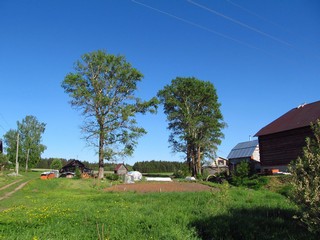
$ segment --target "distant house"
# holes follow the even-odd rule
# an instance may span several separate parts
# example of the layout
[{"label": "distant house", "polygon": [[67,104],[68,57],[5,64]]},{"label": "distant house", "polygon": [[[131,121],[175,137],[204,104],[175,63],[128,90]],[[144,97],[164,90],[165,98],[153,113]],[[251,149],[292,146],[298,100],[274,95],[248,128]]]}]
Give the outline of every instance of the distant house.
[{"label": "distant house", "polygon": [[114,170],[114,173],[119,175],[123,175],[127,174],[128,170],[124,164],[117,164]]},{"label": "distant house", "polygon": [[92,174],[93,170],[86,167],[81,161],[77,160],[72,160],[64,166],[59,170],[60,176],[62,176],[73,175],[76,171],[77,167],[83,175],[84,172],[85,173],[90,174],[88,175]]},{"label": "distant house", "polygon": [[259,171],[260,171],[260,162],[259,147],[258,140],[254,140],[252,141],[242,142],[237,144],[231,151],[228,156],[229,163],[229,167],[231,171],[235,170],[236,169],[236,165],[244,161],[249,163],[252,170]]},{"label": "distant house", "polygon": [[209,171],[207,172],[211,175],[214,175],[218,173],[225,172],[229,170],[228,165],[228,159],[222,157],[218,157],[214,160],[213,160],[211,164],[206,164],[202,166],[202,170],[205,171],[203,170]]},{"label": "distant house", "polygon": [[255,134],[259,140],[261,163],[263,171],[268,171],[275,170],[286,171],[289,163],[300,155],[302,154],[302,148],[306,145],[305,141],[306,137],[312,137],[313,133],[309,123],[313,123],[318,119],[320,119],[320,101],[318,101],[313,103],[300,105],[298,107],[294,108],[264,127]]}]

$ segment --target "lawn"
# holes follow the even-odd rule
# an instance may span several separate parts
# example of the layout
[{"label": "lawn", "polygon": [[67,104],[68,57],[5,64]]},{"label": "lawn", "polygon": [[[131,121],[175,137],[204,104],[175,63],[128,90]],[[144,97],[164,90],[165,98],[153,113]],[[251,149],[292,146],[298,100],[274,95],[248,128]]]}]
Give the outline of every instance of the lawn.
[{"label": "lawn", "polygon": [[91,179],[84,180],[66,179],[41,180],[37,178],[28,183],[23,189],[17,192],[9,198],[0,202],[0,239],[26,239],[30,240],[41,239],[144,239],[262,239],[317,239],[304,229],[293,217],[296,213],[297,209],[287,198],[279,194],[265,190],[251,190],[221,185],[219,191],[190,193],[182,192],[178,193],[140,193],[130,192],[120,193],[103,191],[106,187],[111,186],[109,182],[101,182]]}]

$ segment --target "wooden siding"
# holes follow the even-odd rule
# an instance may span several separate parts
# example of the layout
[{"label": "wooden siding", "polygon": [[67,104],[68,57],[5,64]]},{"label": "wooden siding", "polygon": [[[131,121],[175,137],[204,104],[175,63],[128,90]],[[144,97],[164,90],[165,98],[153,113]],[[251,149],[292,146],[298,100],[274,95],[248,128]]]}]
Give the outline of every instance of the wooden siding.
[{"label": "wooden siding", "polygon": [[291,161],[295,159],[302,154],[302,150],[306,143],[305,141],[306,137],[312,137],[313,135],[312,131],[310,127],[302,127],[304,128],[299,128],[283,132],[276,133],[262,136],[259,136],[260,158],[261,163],[263,167],[282,165],[288,165]]},{"label": "wooden siding", "polygon": [[119,175],[123,175],[127,173],[128,172],[126,167],[123,165],[122,165],[114,172]]}]

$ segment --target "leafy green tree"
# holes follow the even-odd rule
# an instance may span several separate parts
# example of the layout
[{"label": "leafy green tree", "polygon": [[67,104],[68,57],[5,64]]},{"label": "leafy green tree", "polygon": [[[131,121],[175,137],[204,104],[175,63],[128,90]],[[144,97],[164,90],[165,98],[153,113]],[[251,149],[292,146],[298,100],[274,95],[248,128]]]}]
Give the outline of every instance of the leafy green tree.
[{"label": "leafy green tree", "polygon": [[0,171],[2,171],[5,167],[8,162],[7,156],[4,154],[0,152]]},{"label": "leafy green tree", "polygon": [[314,133],[314,138],[306,138],[306,145],[303,149],[303,154],[295,160],[290,164],[289,169],[292,174],[292,182],[294,191],[292,197],[293,201],[295,201],[301,208],[301,214],[300,219],[308,226],[309,230],[316,233],[320,233],[320,120],[317,120],[317,122],[310,125]]},{"label": "leafy green tree", "polygon": [[41,153],[43,153],[46,148],[46,145],[41,144],[42,136],[45,130],[46,124],[39,122],[35,116],[28,115],[24,118],[20,124],[19,120],[17,123],[20,136],[20,145],[22,150],[22,154],[21,158],[25,164],[26,172],[28,169],[28,165],[34,166],[40,161],[41,157]]},{"label": "leafy green tree", "polygon": [[61,159],[53,159],[53,160],[50,166],[51,169],[61,169],[62,167],[62,163]]},{"label": "leafy green tree", "polygon": [[172,81],[171,84],[164,87],[165,88],[157,93],[160,101],[164,106],[164,111],[167,117],[169,123],[168,128],[171,132],[169,140],[174,152],[182,152],[186,153],[186,158],[193,176],[201,173],[201,163],[206,157],[213,158],[223,136],[222,129],[226,126],[220,108],[221,105],[218,101],[218,97],[214,85],[209,82],[199,80],[195,78],[182,78],[178,77]]},{"label": "leafy green tree", "polygon": [[139,113],[156,112],[157,100],[155,97],[149,101],[143,101],[134,96],[138,83],[144,76],[127,62],[124,56],[117,56],[108,54],[104,51],[100,50],[85,54],[75,63],[75,73],[69,73],[62,82],[62,86],[65,92],[72,98],[71,105],[81,111],[85,119],[82,128],[85,140],[90,144],[98,148],[99,168],[98,178],[104,178],[104,159],[111,161],[121,157],[127,156],[132,154],[137,143],[137,139],[141,136],[146,133],[144,128],[137,126],[136,115]]},{"label": "leafy green tree", "polygon": [[17,130],[10,129],[4,136],[4,140],[7,147],[7,156],[11,162],[15,163],[16,155],[17,143],[18,135],[19,133],[19,138],[18,161],[20,166],[25,166],[27,172],[29,166],[36,166],[41,159],[41,155],[47,147],[42,144],[42,134],[44,133],[46,124],[39,122],[35,116],[28,115],[21,122],[17,121]]},{"label": "leafy green tree", "polygon": [[[8,160],[15,164],[16,159],[16,155],[17,141],[18,131],[16,130],[11,129],[5,133],[4,138],[4,144],[6,147],[7,156]],[[18,155],[21,156],[21,149],[19,146],[19,150]]]}]

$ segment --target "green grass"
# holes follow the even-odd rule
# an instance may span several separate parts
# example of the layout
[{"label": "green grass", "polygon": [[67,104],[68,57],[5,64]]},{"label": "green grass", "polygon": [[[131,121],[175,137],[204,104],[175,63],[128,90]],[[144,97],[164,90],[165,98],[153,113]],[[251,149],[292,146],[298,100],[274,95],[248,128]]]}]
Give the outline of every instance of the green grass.
[{"label": "green grass", "polygon": [[7,199],[0,202],[0,239],[34,239],[134,239],[250,239],[317,239],[309,233],[292,217],[297,213],[296,207],[285,197],[279,194],[265,190],[250,190],[222,185],[213,185],[219,187],[220,191],[196,193],[156,193],[142,194],[129,192],[125,193],[115,193],[102,191],[111,183],[90,179],[84,180],[64,179],[42,180],[38,178],[33,180],[24,188]]}]

